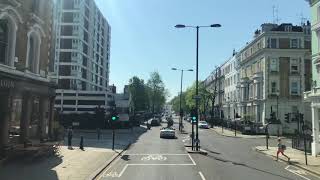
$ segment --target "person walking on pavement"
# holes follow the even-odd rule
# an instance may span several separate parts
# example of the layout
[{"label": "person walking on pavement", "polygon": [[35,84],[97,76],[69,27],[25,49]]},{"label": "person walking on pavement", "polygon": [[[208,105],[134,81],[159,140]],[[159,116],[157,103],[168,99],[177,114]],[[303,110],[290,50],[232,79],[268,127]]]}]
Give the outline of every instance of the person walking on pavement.
[{"label": "person walking on pavement", "polygon": [[84,150],[84,143],[83,136],[81,136],[80,143],[79,149],[80,148],[83,152]]},{"label": "person walking on pavement", "polygon": [[69,127],[68,130],[68,149],[72,149],[72,135],[73,137],[72,127]]},{"label": "person walking on pavement", "polygon": [[286,146],[282,144],[281,138],[278,138],[278,150],[276,156],[277,154],[277,157],[276,162],[277,160],[278,162],[279,156],[280,153],[288,159],[288,163],[290,160],[290,159],[286,154],[285,156],[284,152],[286,148]]},{"label": "person walking on pavement", "polygon": [[97,135],[99,141],[100,139],[101,133],[100,128],[97,128]]}]

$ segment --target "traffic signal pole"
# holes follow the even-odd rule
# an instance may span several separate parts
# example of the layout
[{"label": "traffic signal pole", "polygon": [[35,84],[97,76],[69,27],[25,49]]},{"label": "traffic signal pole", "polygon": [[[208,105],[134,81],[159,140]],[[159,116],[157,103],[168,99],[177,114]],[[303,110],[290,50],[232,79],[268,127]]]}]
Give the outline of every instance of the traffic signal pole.
[{"label": "traffic signal pole", "polygon": [[198,69],[198,59],[199,43],[199,26],[196,26],[197,33],[196,48],[196,97],[197,95],[196,102],[196,116],[197,114],[196,123],[196,151],[200,150],[199,149],[199,140],[198,129],[199,115],[198,117],[199,113],[199,103],[198,94],[199,96],[198,89],[198,72],[199,74]]},{"label": "traffic signal pole", "polygon": [[113,131],[112,136],[112,150],[114,150],[115,138],[115,129],[113,125],[113,127],[112,130],[113,128],[112,133]]}]

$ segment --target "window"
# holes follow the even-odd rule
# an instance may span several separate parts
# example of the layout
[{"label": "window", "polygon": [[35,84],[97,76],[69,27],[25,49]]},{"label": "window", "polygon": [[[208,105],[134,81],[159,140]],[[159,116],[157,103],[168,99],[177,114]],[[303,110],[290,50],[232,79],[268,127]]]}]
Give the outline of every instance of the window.
[{"label": "window", "polygon": [[15,47],[16,41],[16,35],[17,27],[15,21],[15,19],[10,16],[5,14],[3,16],[0,12],[1,19],[0,17],[0,64],[4,64],[10,66],[14,66]]},{"label": "window", "polygon": [[30,72],[32,72],[38,74],[39,72],[39,67],[40,45],[41,44],[40,39],[40,35],[34,31],[33,31],[29,33],[28,32],[28,37],[27,54],[27,66]]},{"label": "window", "polygon": [[32,0],[32,4],[30,5],[32,5],[31,10],[32,8],[32,12],[37,13],[38,13],[39,9],[39,7],[40,1],[38,0]]},{"label": "window", "polygon": [[7,55],[8,47],[8,21],[6,20],[0,20],[0,63],[2,64],[6,64]]},{"label": "window", "polygon": [[268,47],[271,48],[277,48],[277,39],[275,38],[269,38],[268,41]]},{"label": "window", "polygon": [[298,41],[298,39],[291,39],[291,48],[299,48]]},{"label": "window", "polygon": [[271,94],[276,94],[277,90],[277,83],[275,82],[271,82]]},{"label": "window", "polygon": [[318,6],[317,9],[317,21],[320,21],[320,6]]},{"label": "window", "polygon": [[277,72],[278,70],[278,59],[274,58],[273,57],[270,61],[270,71],[273,72]]},{"label": "window", "polygon": [[292,73],[295,73],[299,71],[299,64],[298,59],[291,59],[290,64],[290,69]]},{"label": "window", "polygon": [[298,92],[299,86],[299,85],[297,81],[293,81],[292,83],[291,81],[290,91],[291,95],[299,95],[299,90]]}]

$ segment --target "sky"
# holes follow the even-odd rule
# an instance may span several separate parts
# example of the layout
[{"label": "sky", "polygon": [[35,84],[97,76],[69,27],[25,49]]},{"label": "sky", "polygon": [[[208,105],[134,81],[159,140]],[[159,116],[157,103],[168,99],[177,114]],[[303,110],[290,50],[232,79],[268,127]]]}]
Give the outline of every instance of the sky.
[{"label": "sky", "polygon": [[[246,43],[252,40],[254,31],[259,28],[262,23],[270,23],[277,19],[279,23],[293,23],[295,26],[301,24],[302,17],[310,20],[310,8],[308,4],[305,0],[191,0],[95,0],[99,8],[111,26],[111,46],[110,69],[110,85],[115,84],[119,92],[123,91],[124,85],[128,84],[129,79],[134,76],[147,80],[152,71],[158,71],[170,93],[170,99],[177,95],[180,90],[180,72],[171,70],[170,68],[195,69],[196,61],[196,30],[191,28],[179,29],[174,28],[175,24],[196,25],[207,25],[219,23],[223,26],[220,28],[206,28],[200,29],[199,38],[199,80],[203,80],[213,71],[215,66],[219,65],[231,57],[233,49],[238,50],[242,48]],[[183,87],[184,90],[191,85],[195,80],[195,72],[184,72]],[[278,14],[278,18],[273,18],[273,5],[279,11],[274,15]]]}]

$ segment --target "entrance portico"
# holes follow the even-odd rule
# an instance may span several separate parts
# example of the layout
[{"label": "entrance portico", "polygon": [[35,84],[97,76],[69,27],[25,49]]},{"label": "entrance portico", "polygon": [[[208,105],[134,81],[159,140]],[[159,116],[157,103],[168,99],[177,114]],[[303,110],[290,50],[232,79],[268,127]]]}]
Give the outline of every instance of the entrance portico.
[{"label": "entrance portico", "polygon": [[319,116],[320,102],[314,102],[314,100],[311,104],[312,110],[312,135],[313,139],[312,146],[312,155],[315,156],[319,155],[320,153],[319,133]]}]

